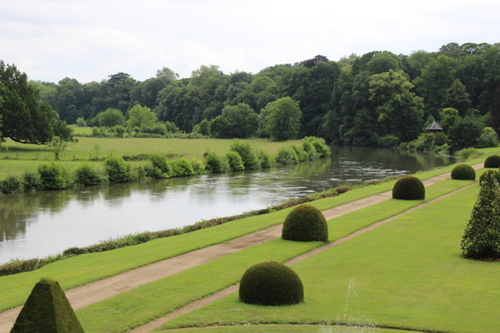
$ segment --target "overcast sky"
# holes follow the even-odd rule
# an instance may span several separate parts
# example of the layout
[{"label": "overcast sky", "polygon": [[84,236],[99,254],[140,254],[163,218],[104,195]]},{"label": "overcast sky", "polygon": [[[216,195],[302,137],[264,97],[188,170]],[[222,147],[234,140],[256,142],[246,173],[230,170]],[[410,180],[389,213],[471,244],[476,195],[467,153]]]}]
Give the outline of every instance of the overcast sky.
[{"label": "overcast sky", "polygon": [[359,55],[376,50],[408,55],[417,50],[436,51],[443,45],[451,42],[500,43],[500,0],[422,0],[418,1],[358,0],[343,1],[217,0],[0,0],[0,59],[9,64],[14,64],[32,80],[57,82],[66,77],[74,78],[82,83],[107,79],[109,75],[124,72],[141,81],[155,76],[158,69],[168,67],[183,77],[190,77],[192,71],[203,65],[218,65],[225,74],[241,71],[256,73],[262,69],[276,64],[293,63],[311,58],[319,54],[336,61],[353,53]]}]

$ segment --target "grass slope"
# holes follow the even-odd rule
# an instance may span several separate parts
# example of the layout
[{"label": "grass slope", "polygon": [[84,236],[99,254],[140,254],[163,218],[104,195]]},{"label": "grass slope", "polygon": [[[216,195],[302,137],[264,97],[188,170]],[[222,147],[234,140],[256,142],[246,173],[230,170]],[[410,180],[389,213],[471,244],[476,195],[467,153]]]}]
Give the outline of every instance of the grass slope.
[{"label": "grass slope", "polygon": [[497,314],[500,303],[500,291],[497,287],[500,265],[495,262],[483,262],[467,260],[460,257],[460,240],[478,192],[477,185],[397,219],[372,231],[294,265],[293,269],[298,273],[304,283],[306,300],[303,304],[287,307],[260,307],[239,303],[236,293],[170,322],[163,328],[196,325],[268,323],[320,323],[325,321],[373,326],[392,327],[444,332],[497,332],[500,320]]}]

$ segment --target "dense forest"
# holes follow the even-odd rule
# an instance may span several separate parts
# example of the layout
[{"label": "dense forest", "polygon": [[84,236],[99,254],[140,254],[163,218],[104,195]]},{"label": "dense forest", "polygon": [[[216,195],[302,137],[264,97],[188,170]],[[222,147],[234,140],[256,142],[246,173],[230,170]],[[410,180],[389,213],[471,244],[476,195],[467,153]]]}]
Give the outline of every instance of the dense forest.
[{"label": "dense forest", "polygon": [[[447,142],[455,149],[476,145],[484,128],[500,129],[500,120],[495,110],[500,108],[500,92],[495,103],[495,90],[500,84],[500,44],[448,43],[435,52],[417,51],[407,55],[397,55],[388,51],[372,51],[361,56],[352,55],[333,62],[321,55],[293,64],[281,64],[268,67],[255,74],[244,72],[225,74],[215,65],[203,66],[192,72],[191,78],[181,78],[169,68],[159,69],[155,77],[139,82],[126,73],[117,73],[100,82],[81,83],[71,78],[65,78],[58,83],[31,81],[39,90],[41,98],[59,114],[60,119],[70,124],[78,123],[111,128],[120,126],[119,132],[132,127],[138,132],[163,135],[168,132],[198,133],[202,135],[221,138],[267,137],[278,140],[311,136],[320,136],[335,144],[374,146],[396,146],[419,138],[425,131],[425,127],[435,120],[443,127]],[[464,136],[463,127],[471,132],[467,142],[457,143],[461,140],[453,136]]]}]

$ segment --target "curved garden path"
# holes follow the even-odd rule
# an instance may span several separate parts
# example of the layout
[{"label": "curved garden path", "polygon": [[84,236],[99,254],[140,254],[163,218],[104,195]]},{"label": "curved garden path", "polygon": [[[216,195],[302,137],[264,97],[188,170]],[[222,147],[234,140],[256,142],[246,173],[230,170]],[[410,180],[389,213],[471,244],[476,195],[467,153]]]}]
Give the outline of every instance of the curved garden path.
[{"label": "curved garden path", "polygon": [[[204,248],[132,270],[65,291],[66,295],[75,311],[92,304],[152,282],[200,265],[208,263],[217,258],[281,237],[282,224],[219,244]],[[152,332],[155,328],[172,319],[199,308],[216,300],[226,296],[238,289],[238,285],[233,285],[221,291],[202,299],[188,304],[165,316],[130,331],[136,333]],[[467,188],[467,186],[446,195],[424,203],[405,212],[357,231],[350,235],[327,244],[297,257],[284,264],[291,265],[351,239],[410,212]],[[392,198],[392,191],[388,191],[351,202],[323,211],[323,215],[328,220],[383,202]],[[20,306],[0,313],[0,333],[9,333],[22,307]],[[450,174],[446,173],[441,175],[424,180],[424,185],[429,186],[443,180],[450,179]],[[483,168],[483,163],[472,166],[476,169]]]}]

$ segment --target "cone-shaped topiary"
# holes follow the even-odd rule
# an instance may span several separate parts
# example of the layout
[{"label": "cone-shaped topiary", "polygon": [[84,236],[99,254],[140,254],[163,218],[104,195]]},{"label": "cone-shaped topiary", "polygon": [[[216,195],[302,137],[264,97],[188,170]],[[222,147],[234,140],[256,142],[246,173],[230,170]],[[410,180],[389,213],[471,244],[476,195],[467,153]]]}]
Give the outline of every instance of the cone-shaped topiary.
[{"label": "cone-shaped topiary", "polygon": [[325,242],[328,241],[328,225],[322,213],[316,208],[308,204],[304,204],[296,207],[289,213],[284,222],[282,230],[282,239],[296,241],[321,241]]},{"label": "cone-shaped topiary", "polygon": [[252,266],[246,270],[241,279],[239,291],[240,300],[244,303],[262,305],[290,305],[299,303],[304,300],[304,294],[303,285],[298,275],[290,268],[278,262],[271,261],[269,262],[263,262]]},{"label": "cone-shaped topiary", "polygon": [[498,155],[492,155],[488,157],[487,157],[484,163],[484,168],[499,168],[500,166],[500,156]]},{"label": "cone-shaped topiary", "polygon": [[[491,170],[494,171],[494,177],[496,177],[498,182],[500,183],[500,172],[499,172],[495,170]],[[480,176],[479,181],[480,185],[484,180],[487,174],[487,172],[485,172]]]},{"label": "cone-shaped topiary", "polygon": [[472,211],[471,216],[467,225],[461,242],[461,246],[464,257],[476,259],[500,259],[500,186],[493,170],[488,170],[481,186],[477,201]]},{"label": "cone-shaped topiary", "polygon": [[43,277],[35,286],[32,291],[20,313],[10,333],[23,333],[27,332],[34,333],[84,333],[83,329],[71,306],[58,282]]},{"label": "cone-shaped topiary", "polygon": [[413,176],[406,176],[399,179],[394,186],[392,194],[393,199],[410,200],[421,200],[425,199],[425,188],[421,180]]},{"label": "cone-shaped topiary", "polygon": [[475,180],[476,176],[476,172],[475,171],[470,165],[466,164],[460,164],[455,167],[454,168],[451,173],[451,177],[452,179],[461,180]]}]

